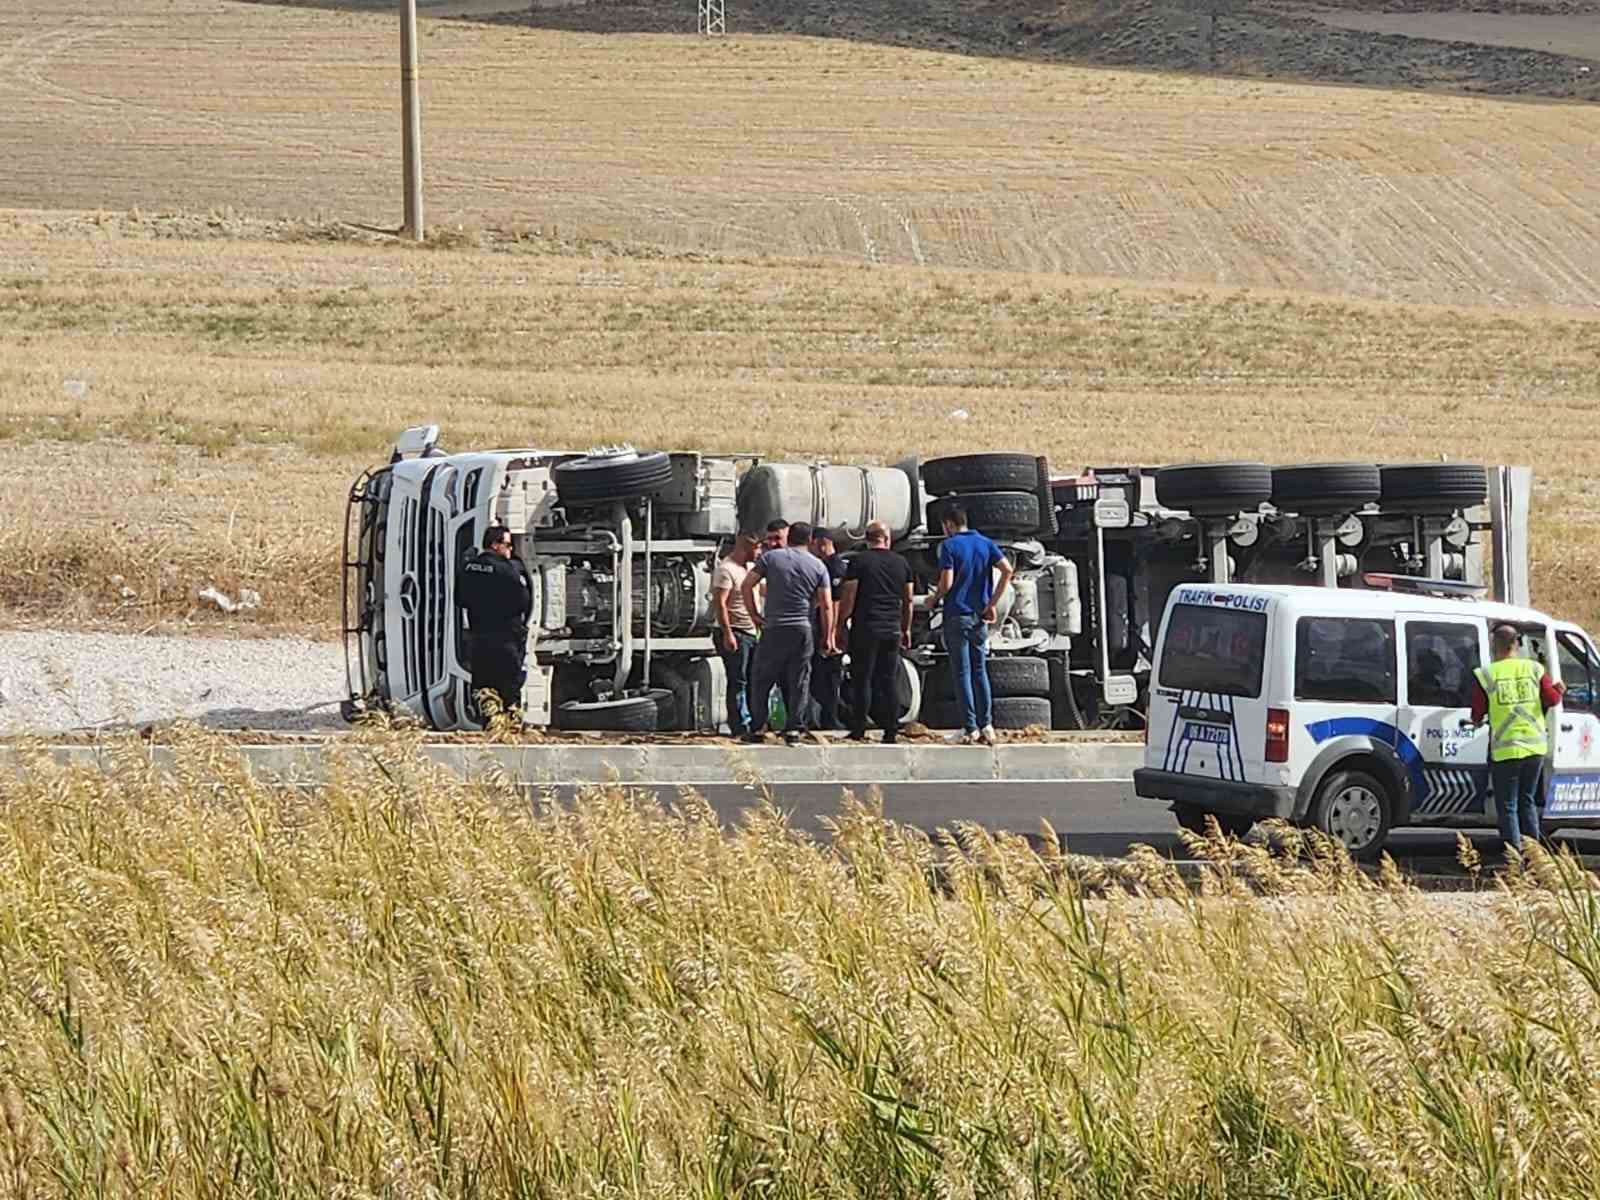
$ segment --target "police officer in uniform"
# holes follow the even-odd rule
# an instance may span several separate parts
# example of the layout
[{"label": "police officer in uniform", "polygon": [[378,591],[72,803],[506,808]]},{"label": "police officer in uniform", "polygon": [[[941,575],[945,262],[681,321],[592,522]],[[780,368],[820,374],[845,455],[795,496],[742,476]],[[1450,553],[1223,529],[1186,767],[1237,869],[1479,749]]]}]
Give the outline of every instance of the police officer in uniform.
[{"label": "police officer in uniform", "polygon": [[485,530],[482,549],[469,555],[461,567],[456,595],[458,605],[465,609],[468,622],[472,693],[477,696],[487,689],[496,693],[505,712],[520,708],[528,627],[532,610],[532,585],[524,563],[514,554],[512,534],[506,526],[496,524]]},{"label": "police officer in uniform", "polygon": [[1492,663],[1474,671],[1475,686],[1471,702],[1474,723],[1488,720],[1492,782],[1503,845],[1522,850],[1524,836],[1537,840],[1541,835],[1538,811],[1538,788],[1543,762],[1548,749],[1546,712],[1561,702],[1564,686],[1552,683],[1541,665],[1518,654],[1519,633],[1515,627],[1504,623],[1491,630]]}]

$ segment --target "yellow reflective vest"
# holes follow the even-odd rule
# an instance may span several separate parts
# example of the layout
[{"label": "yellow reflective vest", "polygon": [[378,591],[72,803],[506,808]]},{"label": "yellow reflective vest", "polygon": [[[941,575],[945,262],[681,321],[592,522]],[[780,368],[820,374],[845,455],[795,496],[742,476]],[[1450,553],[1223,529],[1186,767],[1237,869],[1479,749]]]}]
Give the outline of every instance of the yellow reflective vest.
[{"label": "yellow reflective vest", "polygon": [[1494,762],[1546,755],[1548,747],[1547,732],[1540,685],[1545,672],[1539,664],[1529,659],[1517,657],[1498,660],[1474,672],[1487,697],[1487,711],[1490,729],[1490,757]]}]

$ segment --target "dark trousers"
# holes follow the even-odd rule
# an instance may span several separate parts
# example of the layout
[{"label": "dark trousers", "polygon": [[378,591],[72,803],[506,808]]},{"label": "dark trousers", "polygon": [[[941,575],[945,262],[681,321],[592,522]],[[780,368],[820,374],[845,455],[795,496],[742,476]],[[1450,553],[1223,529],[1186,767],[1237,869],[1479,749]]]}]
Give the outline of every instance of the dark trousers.
[{"label": "dark trousers", "polygon": [[896,741],[899,713],[898,676],[900,639],[898,635],[884,637],[852,633],[849,648],[851,664],[852,737],[864,737],[869,718],[882,730],[886,742]]},{"label": "dark trousers", "polygon": [[497,636],[474,637],[470,643],[471,689],[474,697],[484,690],[495,692],[505,712],[520,708],[524,681],[525,639]]},{"label": "dark trousers", "polygon": [[839,727],[839,709],[843,671],[843,658],[837,655],[831,656],[813,655],[809,688],[811,709],[808,714],[817,729],[832,730]]},{"label": "dark trousers", "polygon": [[1536,840],[1541,837],[1537,800],[1538,787],[1544,760],[1537,756],[1491,762],[1491,776],[1501,838],[1504,844],[1521,850],[1524,836]]},{"label": "dark trousers", "polygon": [[736,646],[732,652],[722,648],[721,655],[726,675],[726,716],[731,734],[737,736],[750,732],[753,726],[749,700],[749,688],[753,661],[758,642],[754,633],[733,630]]},{"label": "dark trousers", "polygon": [[753,731],[764,729],[767,723],[771,689],[782,682],[787,708],[787,732],[803,731],[806,726],[805,701],[809,694],[809,681],[814,650],[812,628],[807,626],[766,626],[757,645],[752,672],[752,684],[749,698]]}]

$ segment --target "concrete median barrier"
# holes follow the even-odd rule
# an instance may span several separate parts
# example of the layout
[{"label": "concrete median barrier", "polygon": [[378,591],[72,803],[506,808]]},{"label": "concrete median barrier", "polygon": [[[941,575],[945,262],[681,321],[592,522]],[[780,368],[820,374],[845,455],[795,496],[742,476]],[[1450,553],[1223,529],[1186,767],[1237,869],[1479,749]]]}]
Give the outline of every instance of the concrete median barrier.
[{"label": "concrete median barrier", "polygon": [[[818,746],[669,745],[651,744],[592,746],[571,743],[511,746],[428,743],[422,748],[425,755],[444,769],[469,777],[496,770],[523,784],[569,786],[612,781],[641,786],[730,786],[760,781],[769,785],[808,784],[870,785],[1107,782],[1126,783],[1142,758],[1143,745],[1129,742],[1075,741],[990,747],[911,744],[888,746],[831,743]],[[244,744],[237,749],[251,768],[292,782],[313,783],[324,774],[330,753],[365,754],[360,744]],[[58,762],[109,768],[115,755],[129,753],[125,743],[117,746],[57,745],[47,749]],[[154,744],[141,751],[160,766],[172,761],[172,748]],[[21,761],[18,747],[0,747],[0,762],[16,770]]]}]

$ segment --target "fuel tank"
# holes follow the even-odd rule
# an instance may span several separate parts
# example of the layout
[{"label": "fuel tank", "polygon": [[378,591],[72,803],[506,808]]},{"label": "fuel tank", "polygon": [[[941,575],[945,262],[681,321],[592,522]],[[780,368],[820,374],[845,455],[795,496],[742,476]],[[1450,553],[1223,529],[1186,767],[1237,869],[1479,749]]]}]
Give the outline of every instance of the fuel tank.
[{"label": "fuel tank", "polygon": [[862,538],[868,521],[884,520],[896,540],[903,537],[920,523],[920,507],[911,476],[899,468],[763,462],[748,470],[737,493],[740,528],[759,533],[774,519],[845,529],[854,541]]}]

